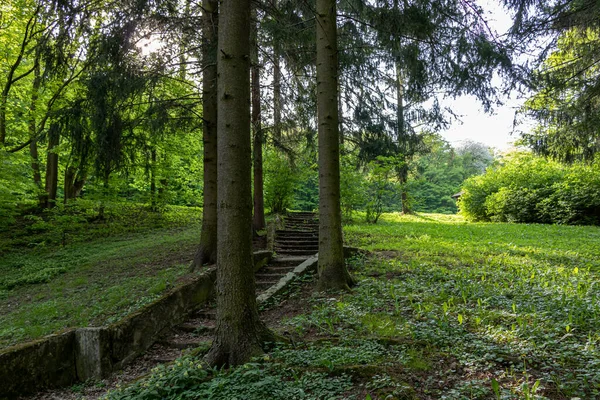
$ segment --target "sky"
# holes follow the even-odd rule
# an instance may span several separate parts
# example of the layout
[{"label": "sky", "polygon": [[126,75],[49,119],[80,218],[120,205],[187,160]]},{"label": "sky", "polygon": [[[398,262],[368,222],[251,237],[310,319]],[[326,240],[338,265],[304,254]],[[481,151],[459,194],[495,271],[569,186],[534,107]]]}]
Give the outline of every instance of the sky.
[{"label": "sky", "polygon": [[523,100],[513,99],[506,101],[504,105],[499,107],[494,107],[494,112],[490,114],[484,112],[480,102],[471,96],[463,96],[453,100],[445,100],[443,104],[450,107],[454,113],[460,116],[460,121],[454,121],[449,129],[439,133],[449,142],[454,145],[460,145],[461,141],[469,140],[482,143],[500,150],[505,150],[511,148],[513,142],[520,137],[517,133],[511,134],[513,131],[513,123],[515,112],[522,104]]},{"label": "sky", "polygon": [[[461,141],[470,140],[483,143],[499,150],[505,150],[511,148],[513,142],[519,138],[518,134],[512,134],[515,112],[523,103],[525,99],[504,99],[504,106],[495,107],[492,114],[485,114],[481,105],[473,96],[463,96],[456,99],[444,100],[443,104],[450,107],[454,113],[461,116],[462,123],[458,121],[454,121],[449,129],[439,133],[453,145],[459,145]],[[498,1],[490,0],[478,0],[477,2],[488,12],[489,25],[492,29],[501,34],[507,31],[512,24],[511,15],[500,6]],[[520,129],[527,128],[521,125]]]}]

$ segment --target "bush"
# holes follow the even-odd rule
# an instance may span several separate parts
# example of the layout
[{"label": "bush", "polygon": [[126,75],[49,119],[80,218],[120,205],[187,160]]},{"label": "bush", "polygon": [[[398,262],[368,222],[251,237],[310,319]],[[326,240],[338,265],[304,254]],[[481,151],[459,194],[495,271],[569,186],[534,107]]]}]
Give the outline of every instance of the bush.
[{"label": "bush", "polygon": [[573,166],[569,171],[564,180],[553,185],[553,192],[546,198],[541,201],[539,205],[540,212],[544,217],[553,222],[563,224],[596,225],[600,225],[600,158],[590,166],[578,165]]},{"label": "bush", "polygon": [[400,161],[392,157],[386,157],[380,156],[368,164],[368,171],[366,189],[367,193],[366,212],[366,222],[371,223],[377,223],[378,220],[382,213],[392,211],[401,207],[399,204],[401,190],[400,185],[394,175],[396,168],[400,165]]},{"label": "bush", "polygon": [[362,208],[366,202],[365,186],[366,186],[364,175],[358,166],[359,161],[355,154],[351,153],[342,154],[340,165],[340,197],[342,216],[345,221],[351,221],[353,212]]},{"label": "bush", "polygon": [[579,164],[567,166],[526,153],[514,153],[506,158],[502,164],[488,170],[486,174],[469,179],[463,185],[464,193],[459,202],[460,211],[468,220],[479,221],[537,223],[585,224],[600,224],[600,159],[592,165]]},{"label": "bush", "polygon": [[285,212],[287,208],[291,207],[294,199],[294,192],[298,178],[298,174],[292,167],[287,159],[281,154],[275,151],[267,151],[264,160],[264,174],[265,178],[264,185],[264,193],[265,203],[273,213],[281,213]]},{"label": "bush", "polygon": [[18,206],[24,203],[21,199],[26,198],[34,198],[37,191],[32,179],[28,176],[30,169],[27,163],[27,158],[19,154],[12,154],[0,149],[0,231],[14,223],[16,217],[19,213]]}]

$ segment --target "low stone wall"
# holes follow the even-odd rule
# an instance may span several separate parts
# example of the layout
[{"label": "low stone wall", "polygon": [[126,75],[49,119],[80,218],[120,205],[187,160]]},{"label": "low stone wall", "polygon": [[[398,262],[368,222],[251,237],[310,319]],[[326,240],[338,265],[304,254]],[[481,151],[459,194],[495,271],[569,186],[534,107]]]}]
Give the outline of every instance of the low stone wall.
[{"label": "low stone wall", "polygon": [[[120,368],[142,353],[152,345],[163,330],[183,322],[189,314],[212,297],[216,273],[215,266],[208,268],[193,280],[172,290],[157,300],[118,322],[106,327],[84,328],[70,330],[60,334],[48,336],[35,341],[17,345],[0,351],[0,400],[11,399],[47,388],[66,386],[89,379],[99,379]],[[254,261],[255,269],[261,268],[269,262],[273,253],[267,251],[254,252]]]},{"label": "low stone wall", "polygon": [[0,352],[0,399],[11,399],[19,395],[33,392],[40,388],[47,387],[67,386],[77,381],[74,352],[75,346],[75,329],[60,334],[47,336],[45,338],[11,347]]}]

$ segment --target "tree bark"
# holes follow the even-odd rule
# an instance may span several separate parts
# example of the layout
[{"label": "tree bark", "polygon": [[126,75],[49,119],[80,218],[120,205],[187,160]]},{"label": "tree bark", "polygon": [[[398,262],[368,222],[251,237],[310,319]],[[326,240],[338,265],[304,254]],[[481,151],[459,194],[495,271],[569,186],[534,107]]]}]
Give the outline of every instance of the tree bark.
[{"label": "tree bark", "polygon": [[407,158],[409,140],[406,137],[405,116],[404,97],[404,80],[401,67],[400,60],[397,58],[395,67],[396,71],[397,107],[397,130],[398,142],[400,145],[400,155],[402,164],[399,171],[399,178],[401,190],[401,194],[402,214],[412,214],[412,209],[408,201],[408,193],[406,188],[406,184],[408,180],[408,156]]},{"label": "tree bark", "polygon": [[31,141],[29,147],[30,148],[31,164],[34,182],[38,189],[42,189],[42,184],[38,151],[37,142],[37,130],[36,117],[37,103],[39,96],[39,92],[41,84],[40,57],[40,52],[37,48],[35,52],[34,69],[34,78],[32,86],[32,91],[30,109],[30,115],[28,128],[29,132],[29,136]]},{"label": "tree bark", "polygon": [[55,129],[50,128],[48,136],[48,148],[46,170],[46,175],[45,188],[46,194],[44,200],[44,206],[47,208],[51,208],[55,206],[57,193],[58,181],[58,155],[56,152],[56,148],[59,144],[59,132]]},{"label": "tree bark", "polygon": [[64,204],[67,204],[69,200],[73,200],[79,196],[83,187],[85,183],[86,177],[86,173],[81,169],[81,165],[79,168],[73,165],[69,165],[65,170],[64,185]]},{"label": "tree bark", "polygon": [[151,150],[150,181],[150,189],[151,207],[151,211],[156,212],[158,209],[157,205],[156,174],[156,160],[157,162],[156,156],[157,156],[156,152],[156,148],[153,146]]},{"label": "tree bark", "polygon": [[1,93],[0,94],[0,146],[4,146],[6,143],[6,128],[8,96],[13,84],[35,71],[35,66],[22,74],[15,77],[17,70],[25,56],[27,47],[32,39],[32,31],[36,24],[37,15],[39,7],[30,18],[27,23],[17,58],[8,71],[5,84]]},{"label": "tree bark", "polygon": [[319,273],[318,290],[348,290],[354,281],[346,269],[343,253],[343,243],[341,219],[340,192],[340,169],[338,112],[337,77],[338,72],[336,18],[336,0],[317,0],[316,8],[317,28],[317,101],[318,123],[319,162]]},{"label": "tree bark", "polygon": [[252,249],[251,139],[250,130],[250,82],[249,47],[251,1],[247,0],[223,0],[219,27],[218,78],[218,200],[217,275],[216,287],[217,319],[214,342],[205,360],[211,365],[230,366],[246,363],[251,357],[261,354],[263,341],[268,335],[266,329],[259,319],[256,301]]},{"label": "tree bark", "polygon": [[258,26],[256,6],[253,6],[252,16],[251,43],[251,54],[252,64],[251,68],[252,88],[252,111],[251,120],[253,131],[253,179],[254,189],[253,193],[254,199],[253,230],[255,233],[265,229],[266,223],[265,221],[263,185],[263,154],[262,150],[263,142],[263,133],[261,123],[261,103],[260,80],[260,71],[258,49]]},{"label": "tree bark", "polygon": [[67,204],[69,200],[75,198],[75,190],[74,185],[76,170],[71,164],[65,169],[64,180],[64,204]]},{"label": "tree bark", "polygon": [[202,50],[203,64],[203,175],[203,213],[200,243],[191,266],[192,271],[199,269],[203,264],[214,264],[217,259],[217,122],[218,118],[217,105],[217,60],[218,0],[203,0],[203,46]]},{"label": "tree bark", "polygon": [[[275,38],[273,44],[273,117],[274,121],[273,132],[273,140],[277,146],[281,145],[282,136],[281,131],[281,116],[282,100],[281,91],[281,67],[280,63],[281,51],[278,38]],[[277,5],[275,1],[275,8]]]}]

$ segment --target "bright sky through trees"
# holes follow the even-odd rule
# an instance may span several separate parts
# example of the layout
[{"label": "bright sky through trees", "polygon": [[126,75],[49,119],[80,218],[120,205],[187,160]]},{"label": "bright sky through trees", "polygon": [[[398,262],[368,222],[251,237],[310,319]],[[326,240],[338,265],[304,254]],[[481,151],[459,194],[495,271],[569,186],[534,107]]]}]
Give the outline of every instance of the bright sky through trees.
[{"label": "bright sky through trees", "polygon": [[[449,129],[441,132],[442,136],[454,145],[462,141],[469,140],[480,142],[500,150],[504,150],[510,148],[513,142],[519,138],[518,131],[527,129],[531,125],[530,121],[516,127],[515,133],[511,135],[515,113],[524,103],[525,98],[520,98],[502,99],[504,104],[499,107],[494,107],[493,114],[486,114],[481,104],[472,96],[462,96],[454,100],[448,99],[442,103],[451,108],[456,115],[460,116],[461,121],[454,121]],[[490,28],[502,36],[509,29],[512,23],[512,15],[501,6],[497,0],[478,0],[477,2],[486,10]],[[501,84],[499,77],[497,85]]]},{"label": "bright sky through trees", "polygon": [[[523,105],[525,98],[518,98],[514,97],[509,99],[503,98],[503,105],[493,109],[493,114],[485,113],[481,104],[474,96],[462,96],[455,99],[446,99],[441,103],[451,109],[461,120],[454,120],[448,130],[440,132],[443,137],[454,145],[459,145],[461,141],[469,140],[480,142],[500,150],[505,150],[511,147],[513,142],[519,138],[518,130],[527,130],[532,121],[518,126],[513,134],[513,123],[516,111]],[[488,19],[490,28],[500,36],[508,30],[512,24],[512,15],[508,12],[496,0],[477,0],[487,13],[486,18]],[[148,54],[159,50],[161,46],[160,40],[142,39],[138,44],[144,54]],[[501,85],[500,78],[497,78],[497,84]]]}]

